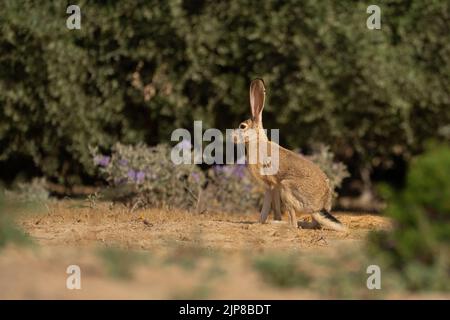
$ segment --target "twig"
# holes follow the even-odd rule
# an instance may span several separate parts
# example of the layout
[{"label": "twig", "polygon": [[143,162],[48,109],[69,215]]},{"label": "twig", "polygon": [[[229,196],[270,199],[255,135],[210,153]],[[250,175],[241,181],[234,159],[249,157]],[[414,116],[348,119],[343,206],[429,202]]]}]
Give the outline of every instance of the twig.
[{"label": "twig", "polygon": [[129,212],[130,213],[131,213],[135,210],[137,206],[141,201],[142,200],[137,200],[132,207]]}]

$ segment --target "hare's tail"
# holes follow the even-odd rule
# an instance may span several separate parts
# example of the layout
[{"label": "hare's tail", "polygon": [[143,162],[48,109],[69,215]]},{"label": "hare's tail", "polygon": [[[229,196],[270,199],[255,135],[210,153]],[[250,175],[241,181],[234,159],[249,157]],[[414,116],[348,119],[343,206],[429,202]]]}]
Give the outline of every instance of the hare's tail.
[{"label": "hare's tail", "polygon": [[313,213],[312,216],[320,225],[333,230],[338,231],[347,231],[347,229],[339,220],[329,213],[330,212],[324,209],[323,209],[319,212]]}]

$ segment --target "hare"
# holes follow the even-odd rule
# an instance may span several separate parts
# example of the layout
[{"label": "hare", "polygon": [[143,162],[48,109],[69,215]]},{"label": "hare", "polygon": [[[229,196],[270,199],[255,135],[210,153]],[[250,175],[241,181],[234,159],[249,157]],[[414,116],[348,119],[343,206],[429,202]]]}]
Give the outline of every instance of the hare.
[{"label": "hare", "polygon": [[[251,82],[250,89],[250,104],[252,117],[239,125],[239,129],[234,130],[233,139],[235,143],[244,143],[246,149],[247,167],[252,177],[266,189],[259,222],[265,223],[271,208],[275,211],[275,219],[281,219],[281,201],[289,216],[289,222],[292,227],[309,229],[325,227],[338,231],[345,231],[346,227],[330,213],[332,198],[332,194],[326,174],[315,164],[301,155],[288,150],[269,140],[263,128],[262,115],[265,99],[265,85],[262,79],[256,79]],[[311,214],[313,222],[297,222],[296,213],[304,213]],[[279,160],[277,170],[269,173],[264,171],[274,158]],[[257,161],[248,161],[252,144],[256,146]],[[266,156],[262,155],[260,151],[264,147],[268,152]],[[266,157],[271,156],[274,151],[278,153],[278,157]]]}]

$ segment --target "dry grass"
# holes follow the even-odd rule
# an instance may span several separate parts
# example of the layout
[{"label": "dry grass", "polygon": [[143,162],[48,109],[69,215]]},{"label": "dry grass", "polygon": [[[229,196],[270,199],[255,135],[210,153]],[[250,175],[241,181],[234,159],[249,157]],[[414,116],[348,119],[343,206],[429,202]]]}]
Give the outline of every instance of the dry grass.
[{"label": "dry grass", "polygon": [[363,240],[369,230],[388,228],[390,224],[388,220],[380,216],[368,214],[334,213],[349,229],[349,233],[341,233],[325,230],[301,230],[295,231],[289,228],[287,224],[274,222],[263,225],[256,223],[259,214],[197,214],[178,211],[171,211],[156,209],[150,209],[129,213],[126,208],[119,206],[111,210],[107,204],[100,204],[94,209],[86,207],[81,207],[75,202],[58,202],[49,206],[48,212],[29,216],[21,221],[21,225],[28,233],[42,244],[49,245],[61,245],[82,246],[92,244],[116,245],[120,247],[160,251],[175,244],[198,246],[214,249],[229,251],[251,250],[255,251],[274,249],[291,250],[332,246],[343,241],[347,242]]},{"label": "dry grass", "polygon": [[[130,213],[123,207],[118,206],[111,209],[107,203],[98,203],[94,209],[71,200],[51,203],[43,212],[21,217],[19,223],[37,244],[36,249],[25,249],[9,246],[0,255],[0,282],[2,286],[0,298],[31,298],[86,299],[104,298],[167,299],[176,298],[265,299],[339,298],[351,297],[378,298],[380,293],[367,290],[364,281],[366,266],[362,264],[362,241],[370,230],[390,228],[389,220],[379,216],[368,214],[334,213],[350,229],[346,234],[325,230],[292,230],[284,223],[271,223],[263,225],[256,223],[258,215],[226,214],[194,214],[185,212],[151,209]],[[263,278],[267,272],[278,272],[271,267],[283,269],[288,274],[298,272],[290,267],[270,262],[280,254],[301,257],[302,269],[313,271],[306,277],[312,277],[312,285],[304,286],[299,282],[294,286],[280,287]],[[66,267],[72,264],[80,265],[82,272],[82,290],[68,290],[65,286],[67,276]],[[340,279],[334,288],[331,280],[317,281],[325,278],[335,266],[330,261],[344,261],[342,270],[338,270]],[[110,270],[120,263],[119,272],[130,276],[121,277]],[[254,261],[263,261],[263,271]],[[358,286],[358,290],[348,287],[349,282]],[[347,276],[352,279],[342,281]]]}]

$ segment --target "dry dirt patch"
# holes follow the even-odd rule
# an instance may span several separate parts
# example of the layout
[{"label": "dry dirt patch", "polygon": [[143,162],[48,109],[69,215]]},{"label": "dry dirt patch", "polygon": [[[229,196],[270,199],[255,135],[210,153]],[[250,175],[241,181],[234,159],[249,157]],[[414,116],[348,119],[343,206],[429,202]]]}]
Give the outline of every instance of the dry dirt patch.
[{"label": "dry dirt patch", "polygon": [[94,243],[144,249],[161,250],[170,244],[200,245],[213,249],[227,250],[290,249],[300,249],[329,246],[335,243],[357,241],[364,239],[367,233],[372,230],[389,228],[390,224],[386,218],[372,214],[333,212],[349,229],[349,233],[341,233],[329,230],[302,230],[294,231],[288,227],[286,223],[279,223],[273,222],[263,225],[256,223],[259,214],[197,214],[184,212],[153,209],[144,210],[131,213],[122,207],[111,209],[106,205],[102,205],[97,208],[76,208],[68,203],[56,203],[50,208],[50,212],[28,216],[20,221],[23,228],[42,245],[66,245],[81,246]]},{"label": "dry dirt patch", "polygon": [[[292,299],[332,297],[343,297],[331,292],[324,295],[305,287],[282,288],[269,284],[254,267],[254,257],[273,252],[286,254],[290,252],[300,256],[322,256],[334,259],[342,254],[346,259],[360,255],[360,246],[370,230],[390,228],[390,222],[385,218],[373,214],[337,212],[333,213],[349,228],[348,234],[325,230],[293,230],[283,223],[270,223],[262,225],[256,222],[259,214],[196,214],[185,212],[150,209],[130,213],[123,207],[110,208],[108,204],[99,203],[94,209],[70,200],[51,203],[43,212],[20,217],[19,223],[37,244],[34,249],[7,247],[0,255],[0,298],[22,298],[93,299],[98,298],[111,299],[122,298],[145,299],[202,298],[231,299]],[[103,251],[109,248],[121,248],[128,252],[137,252],[146,256],[146,263],[132,264],[131,278],[123,279],[110,273],[109,268],[123,262]],[[67,290],[66,285],[66,268],[72,264],[80,265],[82,272],[82,290]],[[365,289],[365,293],[370,299],[372,293]],[[350,270],[354,263],[347,260]]]}]

